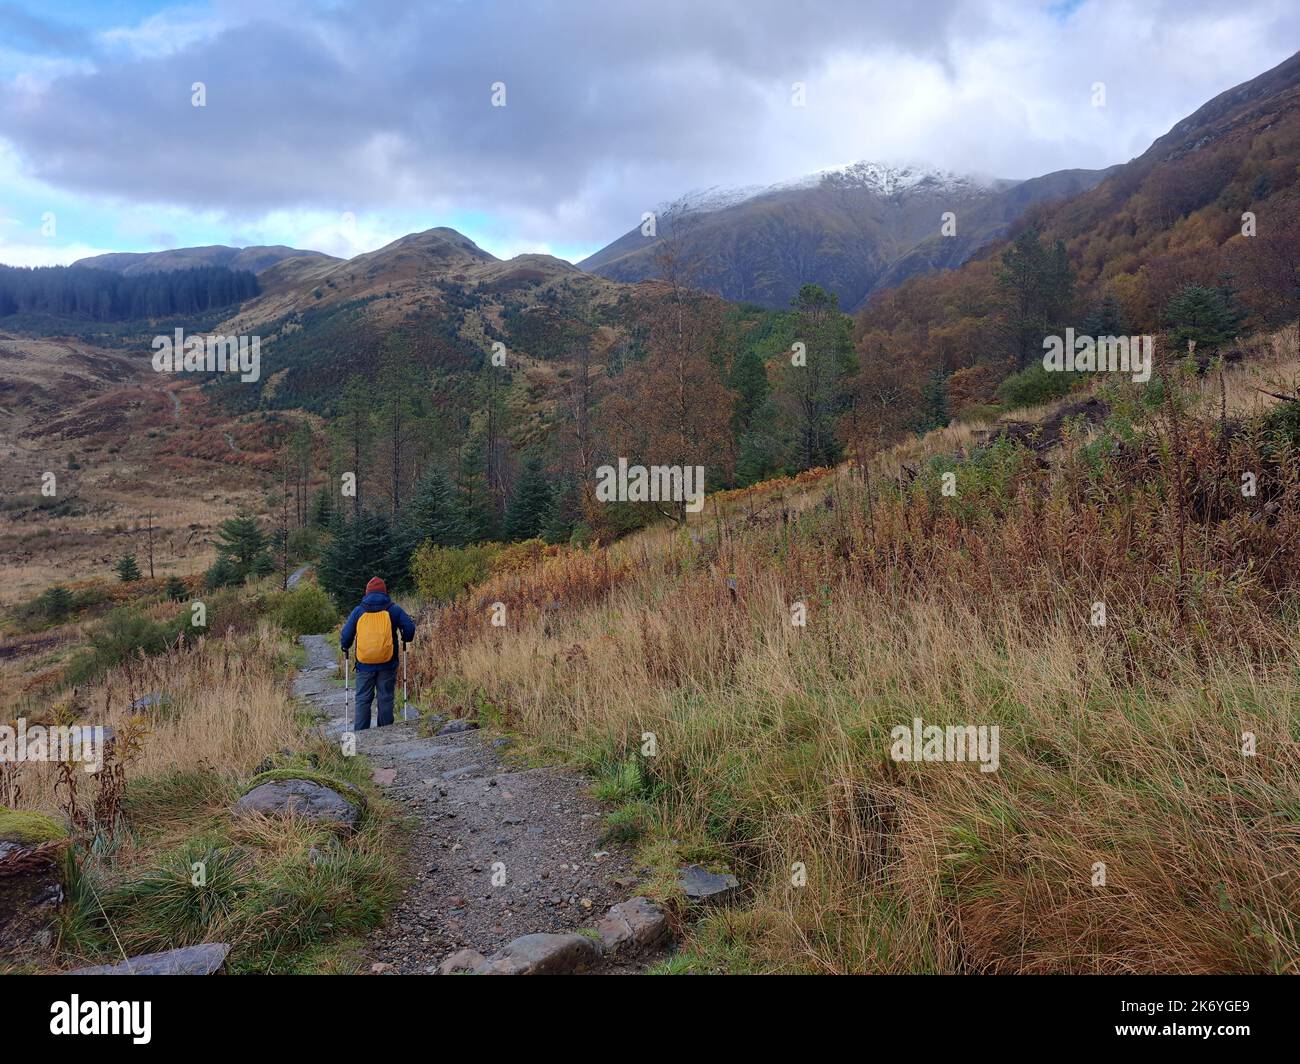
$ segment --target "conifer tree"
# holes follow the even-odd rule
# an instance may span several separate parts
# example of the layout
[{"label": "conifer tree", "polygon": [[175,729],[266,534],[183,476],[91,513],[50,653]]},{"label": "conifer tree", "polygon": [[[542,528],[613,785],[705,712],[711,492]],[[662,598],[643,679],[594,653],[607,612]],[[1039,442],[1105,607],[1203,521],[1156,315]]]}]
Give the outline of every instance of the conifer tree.
[{"label": "conifer tree", "polygon": [[457,506],[468,542],[485,542],[495,538],[497,528],[494,501],[488,486],[485,446],[481,437],[473,436],[462,450],[457,482]]},{"label": "conifer tree", "polygon": [[461,546],[467,542],[467,530],[459,508],[456,490],[444,472],[436,467],[431,467],[422,477],[416,488],[414,496],[406,509],[401,533],[412,551],[430,539],[437,546]]},{"label": "conifer tree", "polygon": [[505,538],[511,540],[526,540],[539,536],[547,522],[551,500],[551,487],[546,477],[541,458],[536,454],[530,454],[525,460],[518,477],[504,518],[503,531]]},{"label": "conifer tree", "polygon": [[266,548],[267,542],[265,534],[260,524],[248,511],[240,509],[235,517],[225,520],[218,528],[218,539],[216,545],[219,555],[229,558],[241,581],[251,572]]},{"label": "conifer tree", "polygon": [[1237,307],[1232,292],[1225,288],[1209,288],[1194,284],[1188,284],[1179,290],[1170,301],[1166,309],[1166,319],[1170,327],[1170,341],[1176,352],[1186,353],[1189,341],[1196,341],[1198,353],[1210,354],[1216,352],[1236,336],[1243,316]]},{"label": "conifer tree", "polygon": [[379,576],[385,580],[391,594],[409,586],[409,553],[399,538],[394,536],[389,521],[381,514],[364,511],[357,517],[348,521],[339,514],[332,524],[330,541],[323,550],[317,570],[318,581],[340,609],[350,609],[362,598],[367,581],[374,576]]}]

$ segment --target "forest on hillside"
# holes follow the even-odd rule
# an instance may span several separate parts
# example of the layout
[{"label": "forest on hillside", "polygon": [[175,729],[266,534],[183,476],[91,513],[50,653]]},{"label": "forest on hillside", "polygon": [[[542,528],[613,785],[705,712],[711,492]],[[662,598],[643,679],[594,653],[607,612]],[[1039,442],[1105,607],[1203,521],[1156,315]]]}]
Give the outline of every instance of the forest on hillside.
[{"label": "forest on hillside", "polygon": [[41,315],[96,322],[118,322],[201,313],[214,308],[230,306],[256,296],[261,291],[254,274],[217,266],[130,276],[76,265],[31,268],[0,266],[0,318],[17,315]]},{"label": "forest on hillside", "polygon": [[[446,320],[432,332],[412,323],[366,348],[361,315],[331,314],[320,321],[352,346],[318,362],[313,383],[334,382],[320,393],[328,427],[301,482],[316,484],[315,521],[344,555],[387,558],[386,573],[400,586],[410,579],[414,554],[422,543],[457,549],[478,543],[544,538],[548,543],[609,541],[663,517],[682,520],[681,506],[596,501],[594,470],[621,457],[649,465],[705,467],[707,491],[738,488],[867,456],[910,436],[944,426],[957,414],[995,413],[1060,398],[1082,379],[1079,373],[1048,373],[1041,363],[1042,339],[1068,326],[1090,335],[1124,335],[1152,325],[1165,352],[1195,346],[1204,368],[1245,334],[1273,321],[1223,277],[1170,289],[1157,312],[1135,324],[1130,308],[1110,294],[1094,296],[1064,243],[1031,226],[982,264],[933,279],[966,290],[987,278],[988,290],[961,342],[938,330],[926,340],[987,353],[959,369],[909,355],[901,321],[933,320],[915,309],[915,284],[850,319],[818,284],[805,284],[787,312],[730,304],[673,283],[647,286],[596,313],[575,303],[554,310],[546,341],[531,348],[547,365],[518,369],[499,367]],[[882,341],[879,322],[898,312],[900,337]],[[345,473],[356,474],[356,495],[342,499],[336,485]],[[302,357],[315,346],[293,337]],[[225,380],[215,385],[231,395],[239,391]]]},{"label": "forest on hillside", "polygon": [[[1300,114],[1290,112],[1252,135],[1218,137],[1217,143],[1170,158],[1145,157],[1128,164],[1092,191],[1059,203],[1033,208],[1016,224],[1011,242],[990,246],[961,268],[912,279],[875,297],[856,319],[854,333],[868,393],[891,410],[895,428],[927,403],[926,391],[942,388],[954,413],[969,413],[999,400],[999,391],[1027,384],[1026,397],[1036,395],[1033,380],[1004,384],[1011,374],[1028,373],[1046,393],[1051,385],[1029,365],[1042,337],[1070,326],[1090,335],[1164,335],[1185,349],[1187,339],[1199,339],[1202,355],[1229,348],[1238,335],[1294,320],[1300,304],[1300,193],[1296,181],[1296,160],[1300,155]],[[1204,334],[1180,332],[1180,316],[1214,319]]]}]

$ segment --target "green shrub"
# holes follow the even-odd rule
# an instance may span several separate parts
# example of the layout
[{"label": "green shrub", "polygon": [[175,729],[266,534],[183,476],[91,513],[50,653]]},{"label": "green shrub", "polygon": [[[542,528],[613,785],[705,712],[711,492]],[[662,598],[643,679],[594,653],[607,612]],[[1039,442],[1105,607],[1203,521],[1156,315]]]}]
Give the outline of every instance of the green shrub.
[{"label": "green shrub", "polygon": [[997,389],[997,394],[1006,409],[1038,405],[1056,400],[1065,396],[1082,375],[1077,373],[1049,371],[1037,360],[1025,369],[1006,378]]},{"label": "green shrub", "polygon": [[411,574],[421,595],[427,599],[442,602],[452,601],[470,587],[481,581],[488,575],[492,561],[501,549],[499,544],[489,543],[460,547],[440,547],[427,540],[412,556]]},{"label": "green shrub", "polygon": [[284,629],[294,636],[330,632],[338,621],[338,614],[327,594],[316,584],[304,583],[283,595],[277,611],[277,620]]},{"label": "green shrub", "polygon": [[86,683],[96,678],[108,669],[139,653],[147,655],[159,653],[165,649],[170,641],[171,634],[168,628],[128,608],[122,608],[111,612],[91,636],[90,647],[74,660],[68,670],[68,680],[75,684]]},{"label": "green shrub", "polygon": [[1282,404],[1269,411],[1264,420],[1266,432],[1276,439],[1287,442],[1294,447],[1300,447],[1300,402],[1292,401]]},{"label": "green shrub", "polygon": [[243,582],[235,563],[224,554],[219,556],[212,566],[207,571],[204,579],[205,587],[209,591],[241,584]]},{"label": "green shrub", "polygon": [[40,605],[42,613],[46,620],[56,623],[62,620],[71,612],[73,604],[71,593],[65,588],[61,587],[53,587],[46,590],[40,597]]},{"label": "green shrub", "polygon": [[73,593],[72,609],[76,612],[81,612],[102,605],[108,597],[102,587],[93,586]]},{"label": "green shrub", "polygon": [[288,552],[291,563],[296,565],[316,559],[319,555],[321,543],[321,529],[310,524],[291,531],[288,538]]}]

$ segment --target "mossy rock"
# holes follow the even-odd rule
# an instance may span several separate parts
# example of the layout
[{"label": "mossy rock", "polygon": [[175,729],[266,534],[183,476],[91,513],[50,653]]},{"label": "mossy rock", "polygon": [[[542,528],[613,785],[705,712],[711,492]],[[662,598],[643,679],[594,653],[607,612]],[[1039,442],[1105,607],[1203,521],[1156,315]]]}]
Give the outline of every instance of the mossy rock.
[{"label": "mossy rock", "polygon": [[7,842],[27,846],[35,845],[67,838],[67,832],[61,825],[51,818],[36,812],[7,809],[0,809],[0,842]]},{"label": "mossy rock", "polygon": [[364,806],[367,800],[361,789],[352,783],[314,770],[303,768],[286,767],[273,769],[254,776],[242,789],[242,795],[246,795],[263,784],[293,780],[304,780],[333,790],[356,800]]}]

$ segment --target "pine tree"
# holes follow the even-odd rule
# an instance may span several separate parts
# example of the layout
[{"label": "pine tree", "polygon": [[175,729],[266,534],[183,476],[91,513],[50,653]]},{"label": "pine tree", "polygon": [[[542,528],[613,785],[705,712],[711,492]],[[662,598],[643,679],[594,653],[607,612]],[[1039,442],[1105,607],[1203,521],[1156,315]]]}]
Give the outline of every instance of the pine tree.
[{"label": "pine tree", "polygon": [[127,583],[137,581],[142,577],[134,554],[123,554],[115,564],[115,571],[122,582]]},{"label": "pine tree", "polygon": [[415,417],[413,397],[419,389],[420,378],[404,340],[393,335],[387,342],[379,375],[377,397],[371,397],[378,428],[379,451],[383,474],[380,480],[383,492],[387,497],[390,520],[395,523],[403,507],[410,443],[410,430]]},{"label": "pine tree", "polygon": [[580,492],[571,479],[566,478],[552,493],[550,504],[541,533],[542,538],[548,543],[552,544],[569,542],[575,529],[583,521]]},{"label": "pine tree", "polygon": [[240,509],[235,517],[226,520],[219,526],[217,548],[218,554],[229,559],[241,580],[249,574],[264,551],[267,543],[265,533],[256,519],[245,510]]},{"label": "pine tree", "polygon": [[[857,368],[852,344],[850,319],[840,312],[837,297],[815,284],[804,284],[793,300],[795,335],[803,345],[802,360],[795,361],[790,352],[779,362],[772,395],[772,409],[781,424],[790,471],[831,464],[838,460],[840,448],[835,429],[843,398],[842,380]],[[751,417],[751,429],[758,427]]]},{"label": "pine tree", "polygon": [[944,428],[949,424],[950,418],[948,391],[948,375],[940,370],[931,375],[923,391],[923,410],[917,430],[922,433],[938,428]]},{"label": "pine tree", "polygon": [[350,609],[362,598],[365,586],[371,577],[378,576],[384,579],[391,594],[410,585],[409,568],[409,553],[399,538],[393,535],[389,522],[383,515],[365,511],[350,521],[338,515],[332,525],[330,541],[323,550],[317,570],[318,581],[340,609]]},{"label": "pine tree", "polygon": [[47,589],[40,597],[40,609],[46,619],[56,623],[62,620],[72,611],[72,597],[68,589],[58,586]]},{"label": "pine tree", "polygon": [[165,593],[170,600],[177,601],[183,600],[186,597],[187,591],[185,584],[176,576],[174,575],[168,578],[165,589]]},{"label": "pine tree", "polygon": [[737,356],[730,375],[729,384],[736,394],[733,424],[738,435],[747,432],[754,416],[763,405],[771,389],[763,359],[757,350],[751,348],[743,351]]},{"label": "pine tree", "polygon": [[362,511],[362,469],[370,460],[376,432],[373,398],[364,378],[354,374],[346,383],[340,403],[338,416],[332,426],[335,436],[335,445],[342,470],[355,475],[356,491],[352,501],[353,517],[359,516]]},{"label": "pine tree", "polygon": [[1094,337],[1121,336],[1126,334],[1121,308],[1113,293],[1107,292],[1103,299],[1091,313],[1081,323],[1079,331],[1082,335]]},{"label": "pine tree", "polygon": [[316,527],[324,529],[329,526],[334,508],[333,503],[333,495],[330,484],[325,484],[313,496],[310,512],[310,523]]},{"label": "pine tree", "polygon": [[242,577],[232,560],[227,555],[219,555],[212,566],[205,572],[204,583],[207,590],[215,590],[234,585],[242,582]]},{"label": "pine tree", "polygon": [[468,542],[486,542],[494,539],[497,532],[494,502],[488,487],[485,449],[482,438],[475,436],[468,441],[462,450],[457,480],[457,508]]},{"label": "pine tree", "polygon": [[1170,301],[1166,309],[1166,319],[1170,327],[1170,340],[1175,350],[1186,350],[1190,341],[1195,341],[1200,353],[1213,354],[1237,335],[1243,315],[1236,305],[1233,293],[1225,287],[1210,288],[1190,283],[1180,289]]},{"label": "pine tree", "polygon": [[507,540],[523,540],[535,538],[540,535],[547,521],[551,500],[551,488],[545,473],[540,455],[532,454],[526,458],[517,480],[504,518],[503,533]]},{"label": "pine tree", "polygon": [[1059,241],[1051,248],[1043,247],[1037,230],[1030,228],[1022,232],[1004,253],[996,276],[997,284],[1003,294],[1003,315],[1019,369],[1024,369],[1032,355],[1040,350],[1043,337],[1061,327],[1072,305],[1074,276],[1063,242]]},{"label": "pine tree", "polygon": [[265,551],[255,557],[249,569],[249,575],[260,577],[271,575],[276,571],[276,564],[272,555]]},{"label": "pine tree", "polygon": [[401,534],[413,550],[430,539],[438,546],[461,546],[467,542],[467,531],[457,503],[456,493],[445,472],[432,466],[421,479],[405,512]]}]

